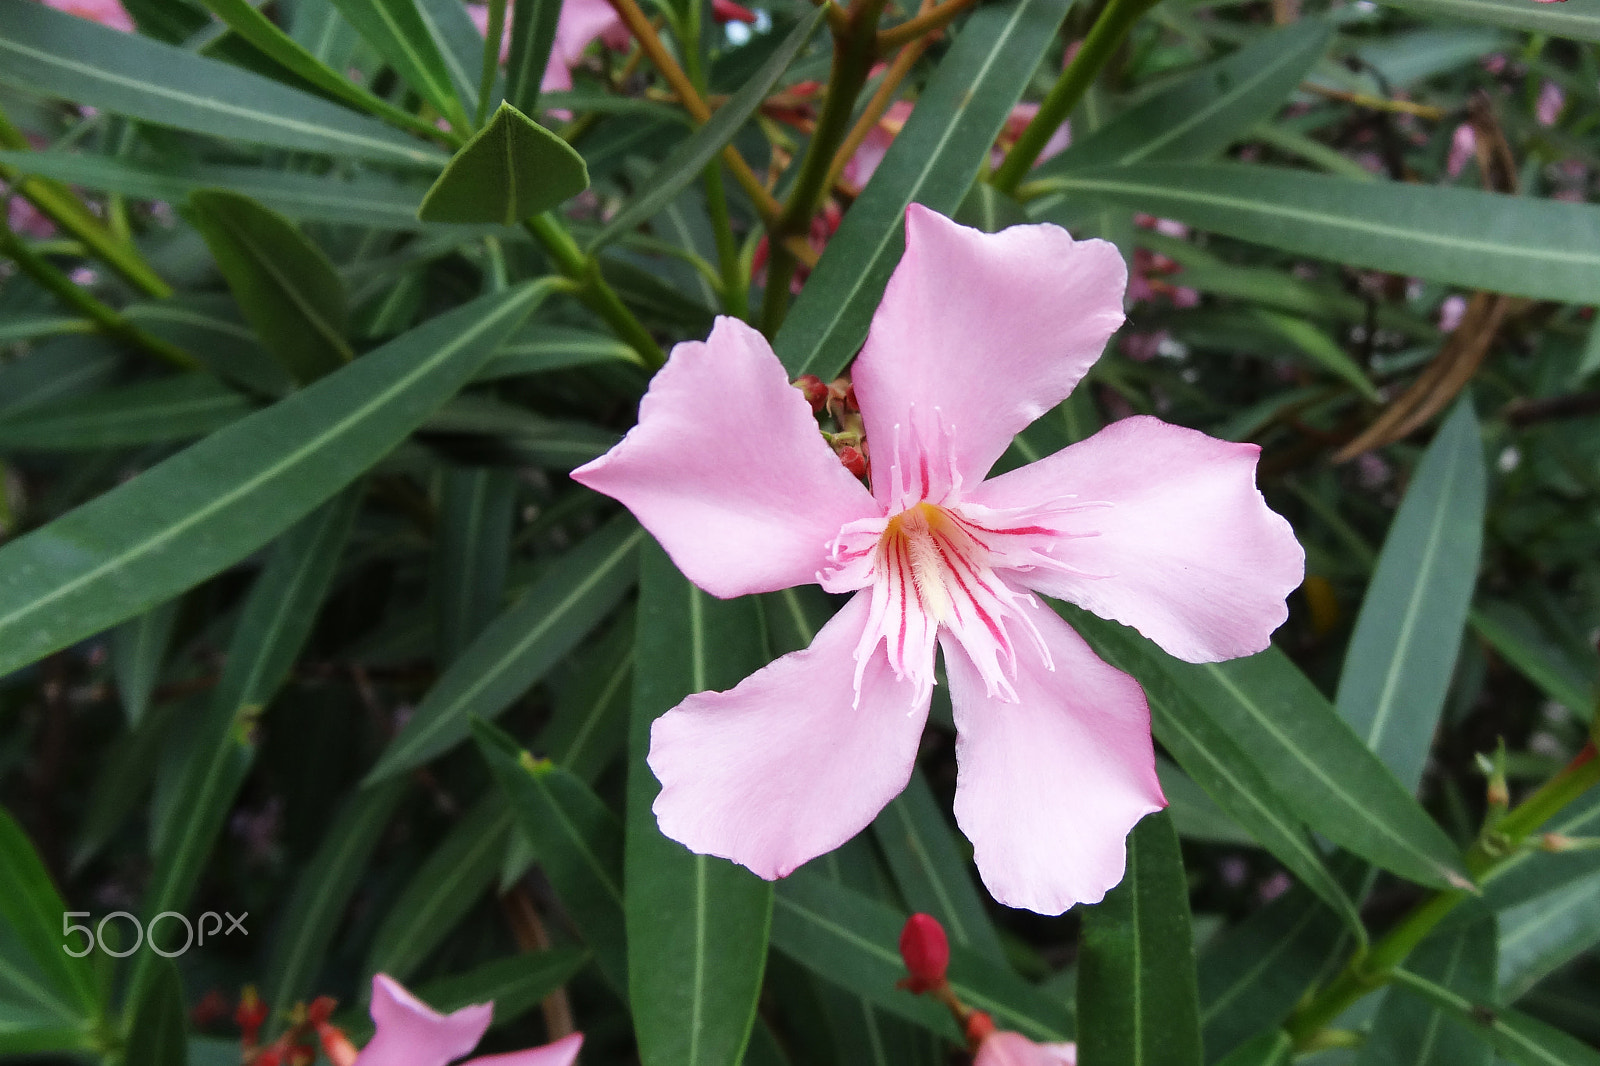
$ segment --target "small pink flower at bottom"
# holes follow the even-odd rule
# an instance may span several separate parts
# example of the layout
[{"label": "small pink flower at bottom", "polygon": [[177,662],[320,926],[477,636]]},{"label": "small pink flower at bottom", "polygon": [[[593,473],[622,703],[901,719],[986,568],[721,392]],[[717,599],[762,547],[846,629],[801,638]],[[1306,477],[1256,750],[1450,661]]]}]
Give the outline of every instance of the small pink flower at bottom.
[{"label": "small pink flower at bottom", "polygon": [[1076,1066],[1077,1060],[1075,1043],[1038,1044],[1017,1032],[997,1030],[982,1041],[975,1056],[973,1066]]},{"label": "small pink flower at bottom", "polygon": [[888,285],[852,374],[871,466],[870,490],[843,468],[765,338],[738,320],[720,317],[707,341],[678,344],[641,403],[638,425],[609,453],[573,472],[573,478],[626,504],[695,585],[722,598],[810,584],[853,596],[804,650],[780,658],[728,691],[693,694],[654,723],[648,764],[664,786],[653,807],[662,832],[697,852],[730,858],[771,880],[853,838],[904,788],[915,762],[941,648],[958,730],[955,814],[989,891],[1002,903],[1052,914],[1099,898],[1123,876],[1126,834],[1143,815],[1162,808],[1144,695],[1134,679],[1106,664],[1035,592],[1063,599],[1135,628],[1177,657],[1203,663],[1259,652],[1286,617],[1285,596],[1302,581],[1304,556],[1287,522],[1267,508],[1254,482],[1257,446],[1225,442],[1148,417],[1129,418],[1036,463],[984,481],[1016,434],[1067,397],[1121,323],[1126,270],[1115,246],[1042,224],[982,234],[915,204],[906,213],[906,250]]},{"label": "small pink flower at bottom", "polygon": [[[371,1015],[376,1027],[375,1035],[354,1060],[354,1066],[447,1066],[473,1050],[491,1022],[493,1003],[468,1006],[446,1016],[437,1013],[384,973],[373,978]],[[583,1040],[582,1033],[573,1033],[548,1045],[510,1053],[473,1058],[459,1066],[572,1066]]]}]

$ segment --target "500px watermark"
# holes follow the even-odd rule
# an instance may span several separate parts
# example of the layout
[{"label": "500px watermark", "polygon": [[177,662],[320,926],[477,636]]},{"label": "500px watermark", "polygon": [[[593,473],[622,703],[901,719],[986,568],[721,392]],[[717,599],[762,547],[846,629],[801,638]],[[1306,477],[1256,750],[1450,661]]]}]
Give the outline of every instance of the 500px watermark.
[{"label": "500px watermark", "polygon": [[[244,924],[248,911],[235,918],[230,912],[204,912],[194,924],[186,916],[174,911],[159,912],[145,925],[134,915],[126,911],[115,911],[106,915],[94,926],[73,923],[73,919],[90,917],[90,911],[63,913],[63,936],[67,941],[61,946],[66,954],[80,958],[98,949],[117,958],[131,955],[147,942],[151,950],[166,958],[174,958],[183,954],[193,946],[204,944],[208,935],[215,939],[218,935],[227,936],[236,932],[249,936]],[[180,922],[185,930],[185,940],[180,948],[164,949],[155,942],[157,926],[165,920]],[[126,919],[135,934],[132,946],[120,949],[106,941],[106,926],[115,919]],[[75,947],[71,940],[72,934],[83,934],[82,948]],[[228,924],[224,928],[224,917]]]}]

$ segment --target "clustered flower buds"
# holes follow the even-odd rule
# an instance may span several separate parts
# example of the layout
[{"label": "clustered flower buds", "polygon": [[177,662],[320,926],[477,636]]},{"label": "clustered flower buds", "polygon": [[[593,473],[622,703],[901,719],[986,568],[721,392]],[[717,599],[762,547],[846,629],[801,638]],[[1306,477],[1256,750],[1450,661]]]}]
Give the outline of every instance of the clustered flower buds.
[{"label": "clustered flower buds", "polygon": [[869,476],[870,468],[864,423],[853,385],[848,376],[842,376],[827,384],[815,375],[805,374],[790,383],[802,392],[814,415],[824,416],[833,423],[835,430],[822,429],[822,434],[843,465],[853,476],[864,480]]}]

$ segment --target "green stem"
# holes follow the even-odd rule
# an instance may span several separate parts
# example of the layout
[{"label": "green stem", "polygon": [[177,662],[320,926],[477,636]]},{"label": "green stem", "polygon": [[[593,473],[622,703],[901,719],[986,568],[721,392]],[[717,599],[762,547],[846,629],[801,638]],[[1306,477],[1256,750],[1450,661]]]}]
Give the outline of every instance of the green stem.
[{"label": "green stem", "polygon": [[475,118],[475,127],[481,128],[487,119],[489,106],[495,75],[499,68],[500,51],[504,32],[506,0],[488,0],[488,19],[479,89],[479,96]]},{"label": "green stem", "polygon": [[[35,177],[23,177],[10,166],[0,166],[0,176],[51,220],[82,243],[89,252],[104,262],[146,295],[160,300],[172,296],[173,290],[145,261],[132,245],[118,238],[88,210],[70,188],[57,182]],[[31,147],[22,132],[10,122],[4,111],[0,109],[0,148],[27,152]]]},{"label": "green stem", "polygon": [[770,337],[776,333],[787,310],[790,283],[797,263],[793,251],[786,246],[789,238],[804,238],[829,186],[828,178],[836,151],[850,132],[855,102],[866,83],[877,56],[877,27],[887,0],[857,0],[850,6],[843,30],[835,28],[835,46],[827,94],[796,179],[779,217],[769,228],[769,260],[760,327]]},{"label": "green stem", "polygon": [[634,348],[646,365],[653,370],[665,364],[666,355],[642,324],[601,275],[597,260],[585,255],[558,219],[546,212],[526,220],[525,227],[552,257],[561,273],[578,284],[577,295],[586,305],[608,323],[621,339]]},{"label": "green stem", "polygon": [[131,323],[74,282],[7,227],[0,223],[0,255],[13,259],[24,272],[74,310],[92,321],[104,332],[184,370],[202,369],[202,364],[187,352]]},{"label": "green stem", "polygon": [[[1423,901],[1372,947],[1366,955],[1353,957],[1334,979],[1292,1015],[1285,1028],[1299,1050],[1311,1049],[1321,1032],[1364,995],[1387,983],[1407,956],[1456,906],[1473,894],[1468,889],[1451,889],[1437,893]],[[1592,742],[1564,769],[1515,808],[1494,827],[1494,841],[1481,839],[1468,850],[1464,861],[1469,874],[1479,883],[1492,879],[1495,871],[1513,857],[1525,840],[1544,823],[1600,781],[1600,762]]]},{"label": "green stem", "polygon": [[728,315],[744,319],[748,318],[749,279],[742,264],[738,243],[733,232],[724,184],[719,163],[714,161],[706,168],[705,179],[709,217],[715,238],[719,262],[723,309]]},{"label": "green stem", "polygon": [[1012,194],[1037,160],[1052,135],[1067,118],[1136,22],[1160,0],[1111,0],[1094,24],[1077,55],[1069,62],[1034,117],[1017,140],[992,178],[992,184],[1001,192]]}]

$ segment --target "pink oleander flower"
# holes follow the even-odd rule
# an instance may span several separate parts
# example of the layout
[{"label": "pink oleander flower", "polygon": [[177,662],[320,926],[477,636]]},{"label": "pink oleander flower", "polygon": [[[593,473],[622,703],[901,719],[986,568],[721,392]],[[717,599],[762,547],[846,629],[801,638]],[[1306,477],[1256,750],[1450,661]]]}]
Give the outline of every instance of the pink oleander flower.
[{"label": "pink oleander flower", "polygon": [[119,0],[45,0],[46,4],[54,9],[96,22],[113,29],[130,33],[135,31],[134,22]]},{"label": "pink oleander flower", "polygon": [[[573,86],[571,71],[581,63],[585,51],[590,43],[599,38],[605,46],[617,51],[627,50],[630,38],[628,30],[607,0],[563,0],[551,52],[541,83],[540,92],[569,91]],[[481,35],[488,33],[488,8],[486,4],[468,3],[468,9]],[[509,50],[509,15],[508,27],[501,46],[501,63],[506,60]]]},{"label": "pink oleander flower", "polygon": [[1470,123],[1460,123],[1453,132],[1446,164],[1446,173],[1452,178],[1458,176],[1469,162],[1475,158],[1477,143],[1475,129]]},{"label": "pink oleander flower", "polygon": [[[52,221],[36,209],[32,203],[20,195],[13,193],[7,207],[6,225],[14,232],[20,235],[47,239],[55,233],[55,227]],[[0,197],[9,191],[5,183],[0,182]]]},{"label": "pink oleander flower", "polygon": [[1039,1044],[1016,1032],[999,1030],[982,1040],[972,1066],[1077,1066],[1076,1043]]},{"label": "pink oleander flower", "polygon": [[1535,116],[1540,125],[1548,127],[1555,125],[1565,107],[1565,91],[1553,81],[1544,80],[1536,103]]},{"label": "pink oleander flower", "polygon": [[727,857],[772,880],[851,839],[904,787],[912,771],[935,679],[935,647],[942,648],[959,738],[955,813],[988,889],[1000,902],[1049,914],[1098,899],[1123,876],[1125,835],[1142,816],[1165,805],[1154,767],[1148,708],[1138,683],[1106,663],[1031,591],[1058,597],[1134,627],[1181,659],[1210,662],[1260,651],[1286,616],[1285,597],[1302,580],[1303,554],[1286,521],[1267,508],[1253,481],[1259,450],[1144,417],[1127,419],[1041,461],[984,481],[1017,432],[1067,397],[1121,323],[1126,270],[1115,246],[1036,224],[984,235],[915,204],[906,211],[906,251],[890,280],[852,374],[871,465],[871,490],[843,468],[764,338],[739,320],[719,317],[708,340],[678,344],[641,403],[638,425],[609,453],[573,472],[573,478],[626,504],[692,582],[716,597],[732,597],[816,582],[829,592],[855,594],[804,650],[781,657],[728,691],[693,694],[654,723],[648,764],[664,786],[653,807],[662,832],[697,852]]},{"label": "pink oleander flower", "polygon": [[[914,107],[913,101],[900,100],[891,104],[878,123],[871,128],[842,171],[844,180],[857,187],[864,187],[886,155],[889,147],[903,128]],[[1037,113],[1039,104],[1023,101],[1012,108],[991,152],[991,165],[998,167],[1006,152]],[[1048,140],[1038,159],[1041,163],[1062,151],[1070,144],[1070,125],[1064,122]]]},{"label": "pink oleander flower", "polygon": [[[493,1003],[469,1006],[448,1015],[438,1014],[385,974],[374,976],[370,1012],[377,1031],[372,1039],[354,1060],[354,1066],[446,1066],[473,1050],[492,1021]],[[572,1066],[583,1040],[582,1033],[573,1033],[545,1046],[504,1054],[472,1058],[459,1066]]]}]

